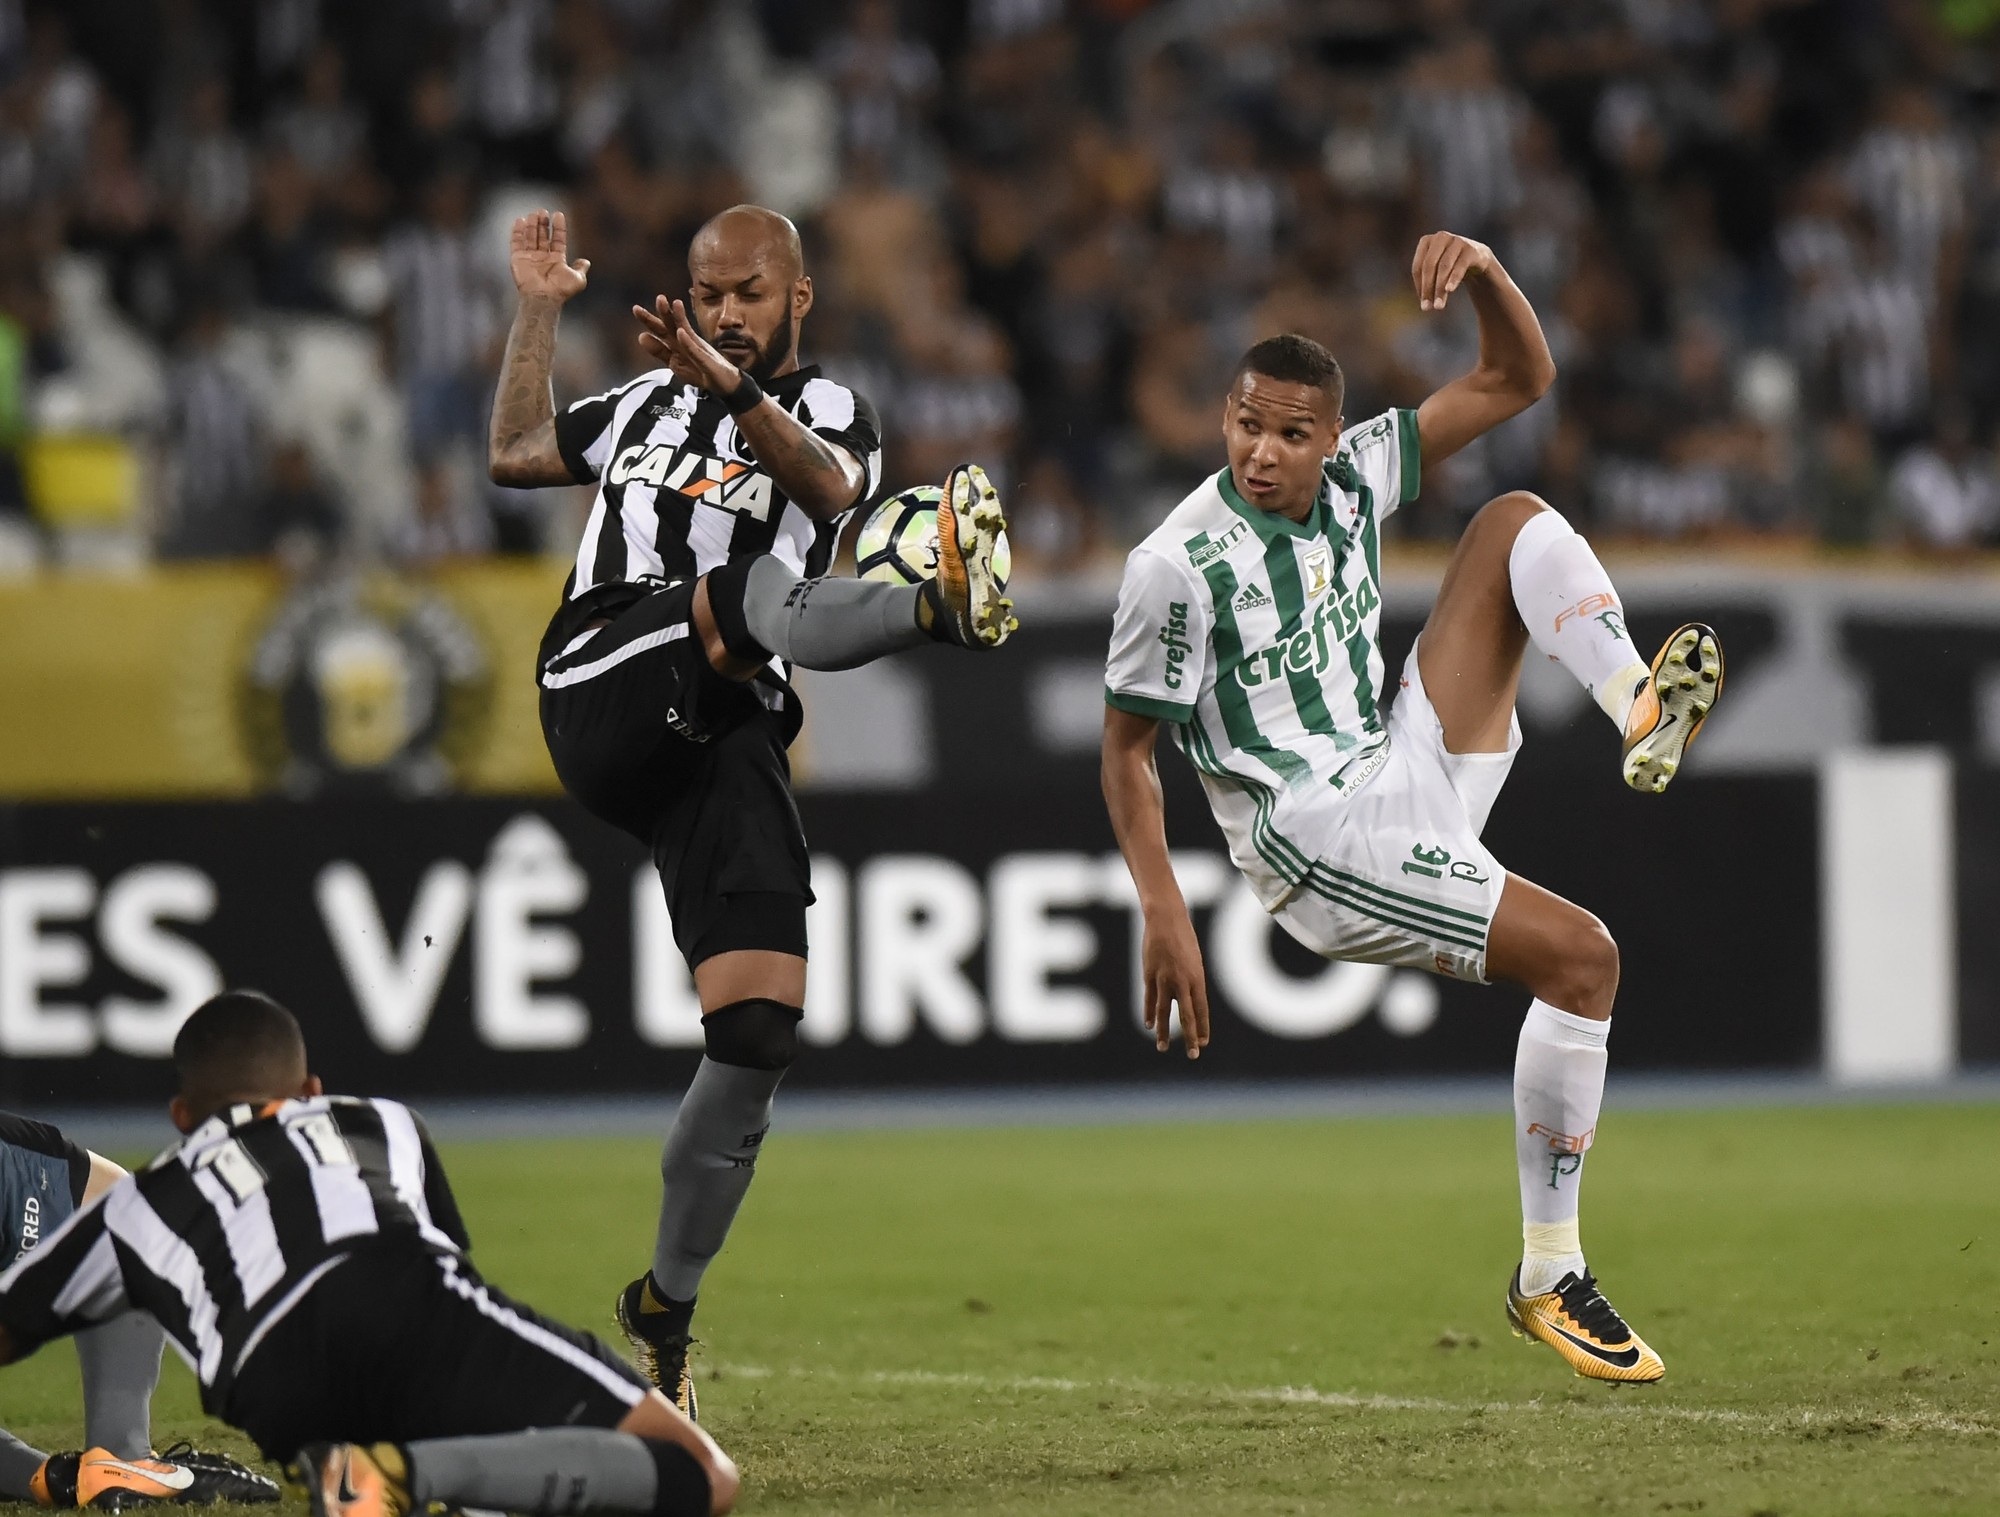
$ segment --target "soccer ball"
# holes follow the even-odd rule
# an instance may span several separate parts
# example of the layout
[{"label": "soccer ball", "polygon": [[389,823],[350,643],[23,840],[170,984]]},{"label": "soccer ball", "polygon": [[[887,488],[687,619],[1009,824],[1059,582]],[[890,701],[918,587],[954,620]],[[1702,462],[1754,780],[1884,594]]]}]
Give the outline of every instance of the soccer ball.
[{"label": "soccer ball", "polygon": [[[855,543],[857,577],[892,584],[914,585],[936,577],[938,558],[938,514],[943,502],[943,491],[939,486],[925,485],[905,490],[879,503],[865,519]],[[1002,591],[1011,571],[1011,552],[1003,530],[995,543],[991,567]]]}]

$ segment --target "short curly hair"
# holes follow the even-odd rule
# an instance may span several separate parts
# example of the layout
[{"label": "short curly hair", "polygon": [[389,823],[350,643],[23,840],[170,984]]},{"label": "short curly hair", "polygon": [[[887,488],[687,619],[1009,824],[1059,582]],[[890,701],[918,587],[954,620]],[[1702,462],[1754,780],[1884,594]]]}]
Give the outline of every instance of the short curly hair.
[{"label": "short curly hair", "polygon": [[1317,341],[1299,334],[1287,333],[1260,341],[1247,350],[1238,364],[1232,382],[1239,381],[1245,373],[1254,373],[1271,379],[1317,387],[1332,401],[1335,416],[1339,415],[1344,401],[1344,374],[1332,353]]}]

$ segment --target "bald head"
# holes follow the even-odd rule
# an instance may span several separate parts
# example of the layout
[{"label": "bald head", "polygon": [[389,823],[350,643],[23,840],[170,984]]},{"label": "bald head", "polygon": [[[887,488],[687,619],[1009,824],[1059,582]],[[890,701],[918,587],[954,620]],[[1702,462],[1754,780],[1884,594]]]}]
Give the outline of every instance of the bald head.
[{"label": "bald head", "polygon": [[762,265],[772,277],[788,284],[805,275],[801,238],[793,222],[781,214],[761,206],[741,204],[718,213],[701,227],[692,241],[689,258],[691,275],[699,282],[703,264],[717,264],[731,266]]},{"label": "bald head", "polygon": [[800,236],[790,219],[764,207],[740,204],[716,215],[699,230],[690,246],[691,312],[703,336],[732,363],[762,382],[796,369],[799,325],[812,306],[812,283],[805,274]]}]

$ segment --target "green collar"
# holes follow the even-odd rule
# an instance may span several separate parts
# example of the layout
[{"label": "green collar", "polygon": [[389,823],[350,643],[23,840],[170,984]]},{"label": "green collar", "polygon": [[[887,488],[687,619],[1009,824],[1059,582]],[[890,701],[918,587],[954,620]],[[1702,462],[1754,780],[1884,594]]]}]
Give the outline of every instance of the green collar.
[{"label": "green collar", "polygon": [[[1264,511],[1246,501],[1235,487],[1231,470],[1225,465],[1216,478],[1216,484],[1225,502],[1251,525],[1263,542],[1269,543],[1281,537],[1312,538],[1327,536],[1328,518],[1327,490],[1322,489],[1305,523],[1297,523],[1277,513]],[[1346,460],[1335,460],[1335,469],[1346,469]],[[1335,473],[1336,482],[1342,482]]]}]

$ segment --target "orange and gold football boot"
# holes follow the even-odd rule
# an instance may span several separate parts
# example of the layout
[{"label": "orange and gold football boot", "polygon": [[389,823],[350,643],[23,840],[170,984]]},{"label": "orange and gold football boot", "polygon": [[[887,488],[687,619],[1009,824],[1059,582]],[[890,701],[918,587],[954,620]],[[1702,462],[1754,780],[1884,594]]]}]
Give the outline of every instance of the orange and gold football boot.
[{"label": "orange and gold football boot", "polygon": [[1506,1312],[1515,1335],[1553,1347],[1581,1377],[1628,1383],[1648,1383],[1664,1376],[1663,1360],[1630,1328],[1601,1293],[1593,1274],[1566,1273],[1551,1292],[1529,1295],[1521,1293],[1518,1266],[1508,1285]]},{"label": "orange and gold football boot", "polygon": [[304,1488],[313,1517],[406,1517],[413,1504],[408,1487],[408,1474],[404,1454],[394,1443],[367,1444],[310,1444],[301,1449],[287,1472],[294,1482]]},{"label": "orange and gold football boot", "polygon": [[1640,688],[1626,720],[1623,755],[1623,776],[1627,784],[1640,792],[1663,792],[1679,768],[1684,754],[1721,693],[1725,663],[1716,633],[1704,624],[1694,623],[1681,627],[1668,638],[1653,661],[1648,679]]},{"label": "orange and gold football boot", "polygon": [[955,468],[946,482],[938,511],[938,555],[935,578],[923,588],[934,617],[942,621],[949,640],[969,648],[998,648],[1018,627],[1011,599],[1004,597],[1004,568],[995,565],[995,555],[1004,544],[1005,519],[998,494],[983,468],[973,463]]}]

